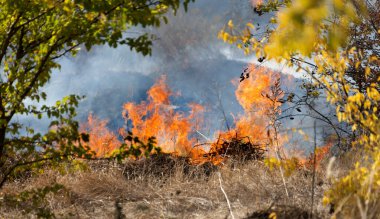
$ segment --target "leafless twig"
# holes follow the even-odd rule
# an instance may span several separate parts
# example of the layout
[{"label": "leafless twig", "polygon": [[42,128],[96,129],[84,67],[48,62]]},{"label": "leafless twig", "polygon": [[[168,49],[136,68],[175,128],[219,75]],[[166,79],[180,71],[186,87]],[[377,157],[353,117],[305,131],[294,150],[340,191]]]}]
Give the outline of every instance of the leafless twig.
[{"label": "leafless twig", "polygon": [[232,219],[235,219],[235,217],[234,217],[230,202],[226,193],[222,186],[222,181],[221,174],[222,173],[218,172],[218,176],[220,184],[220,188],[224,195],[226,199],[227,203],[230,213]]}]

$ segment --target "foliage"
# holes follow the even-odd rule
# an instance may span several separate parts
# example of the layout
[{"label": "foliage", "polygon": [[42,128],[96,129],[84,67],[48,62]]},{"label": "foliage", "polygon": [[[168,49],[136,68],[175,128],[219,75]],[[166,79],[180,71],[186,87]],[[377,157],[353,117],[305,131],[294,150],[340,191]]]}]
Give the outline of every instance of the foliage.
[{"label": "foliage", "polygon": [[51,107],[43,106],[42,108],[50,118],[52,118],[50,129],[46,134],[34,133],[33,129],[27,127],[28,136],[20,136],[18,130],[15,130],[14,125],[17,128],[22,126],[20,124],[12,123],[8,130],[10,132],[11,136],[4,141],[5,151],[4,157],[2,157],[1,170],[2,168],[1,176],[0,187],[6,182],[7,178],[11,176],[15,177],[23,172],[32,168],[38,168],[48,162],[54,162],[58,163],[64,159],[67,159],[72,157],[91,158],[93,154],[89,149],[89,148],[77,143],[81,139],[85,138],[85,134],[78,134],[78,123],[73,120],[75,113],[74,105],[75,107],[78,103],[78,96],[70,96],[62,101],[57,101],[56,105]]},{"label": "foliage", "polygon": [[284,176],[287,177],[291,176],[295,171],[301,169],[302,167],[302,165],[299,159],[295,157],[294,157],[287,159],[280,160],[276,158],[273,158],[269,157],[264,160],[265,165],[270,169],[270,170],[283,168],[284,170]]},{"label": "foliage", "polygon": [[125,138],[125,143],[122,144],[119,149],[114,150],[110,157],[110,158],[114,159],[119,162],[128,157],[140,158],[141,156],[145,156],[147,157],[153,153],[159,154],[161,152],[161,148],[156,146],[156,142],[155,137],[149,137],[146,143],[142,141],[137,137],[133,136],[131,132],[129,132],[127,136]]},{"label": "foliage", "polygon": [[[128,36],[125,31],[133,27],[140,27],[159,26],[161,22],[167,22],[165,14],[171,11],[176,12],[182,4],[186,8],[191,0],[182,1],[178,0],[98,0],[94,1],[78,0],[34,0],[30,1],[18,0],[0,0],[0,145],[0,189],[8,177],[24,168],[38,167],[42,163],[49,161],[57,162],[74,157],[85,158],[91,158],[95,154],[82,143],[88,141],[88,135],[78,133],[78,124],[74,119],[76,114],[75,109],[81,98],[74,95],[66,97],[61,101],[57,101],[55,106],[48,106],[37,103],[45,101],[48,95],[40,90],[49,80],[53,70],[60,68],[59,58],[66,55],[75,56],[82,47],[89,50],[96,45],[107,44],[112,47],[120,45],[126,45],[144,55],[151,55],[152,36],[145,34],[135,38]],[[46,134],[37,133],[32,127],[26,126],[16,121],[14,117],[34,115],[39,119],[46,117],[52,120]]]},{"label": "foliage", "polygon": [[333,188],[326,192],[323,202],[326,204],[330,203],[334,203],[335,212],[334,216],[359,218],[375,218],[379,216],[380,196],[380,153],[379,148],[376,148],[374,152],[371,152],[369,156],[361,163],[356,163],[355,167],[349,174],[338,180],[334,180]]},{"label": "foliage", "polygon": [[259,58],[263,57],[267,60],[274,60],[285,63],[308,75],[313,81],[315,86],[322,87],[327,96],[327,100],[336,107],[336,114],[339,121],[347,123],[351,130],[350,134],[354,140],[351,145],[366,149],[366,162],[361,163],[344,178],[335,180],[331,191],[326,194],[327,202],[346,206],[335,210],[359,209],[362,219],[369,215],[368,208],[374,201],[374,197],[368,194],[368,188],[376,189],[378,185],[377,175],[380,158],[379,154],[380,132],[379,108],[380,102],[380,53],[379,49],[380,43],[380,1],[350,0],[323,0],[319,1],[305,0],[281,1],[271,0],[255,7],[255,12],[259,15],[266,12],[272,13],[271,25],[262,37],[256,37],[255,32],[257,28],[252,24],[247,24],[245,30],[237,31],[231,20],[218,36],[228,43],[234,43],[246,53],[254,52]]}]

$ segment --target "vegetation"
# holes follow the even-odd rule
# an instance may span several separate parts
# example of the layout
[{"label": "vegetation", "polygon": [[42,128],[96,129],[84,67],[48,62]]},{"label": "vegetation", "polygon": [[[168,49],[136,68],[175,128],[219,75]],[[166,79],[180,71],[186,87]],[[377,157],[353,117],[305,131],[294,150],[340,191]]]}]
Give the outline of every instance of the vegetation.
[{"label": "vegetation", "polygon": [[[27,195],[36,188],[57,183],[64,186],[56,193],[47,193],[47,200],[41,201],[32,208],[33,204],[30,199],[21,199],[16,206],[14,200],[7,199],[0,211],[2,216],[6,218],[23,218],[29,209],[28,215],[35,215],[42,211],[49,212],[59,218],[107,218],[123,215],[127,218],[157,218],[162,217],[183,218],[226,218],[229,214],[226,201],[220,187],[218,172],[222,175],[222,186],[228,196],[235,218],[268,218],[269,214],[276,212],[279,218],[286,214],[291,218],[296,218],[300,215],[306,216],[310,205],[309,190],[310,176],[299,170],[287,179],[289,193],[292,195],[290,199],[285,197],[280,174],[276,171],[272,171],[260,162],[250,161],[244,164],[228,163],[222,168],[209,169],[204,166],[187,165],[185,161],[180,160],[167,156],[168,157],[148,160],[141,160],[132,166],[116,165],[112,162],[98,161],[93,161],[89,164],[91,168],[83,171],[74,171],[68,174],[61,174],[46,168],[44,173],[25,182],[15,182],[4,187],[3,192],[12,195],[20,188],[24,188]],[[316,218],[323,218],[328,216],[328,210],[322,206],[323,186],[318,185],[316,189],[315,207],[316,211]],[[321,185],[324,179],[323,175],[317,174],[317,182]]]},{"label": "vegetation", "polygon": [[322,91],[316,94],[322,93],[327,95],[327,100],[336,107],[336,115],[339,121],[348,124],[350,129],[349,139],[343,139],[346,145],[350,145],[355,154],[364,149],[364,159],[359,161],[348,175],[340,179],[333,179],[333,186],[326,194],[324,201],[336,206],[334,216],[372,218],[379,214],[374,206],[378,206],[379,188],[378,184],[380,169],[379,165],[380,157],[380,122],[379,118],[380,88],[379,84],[380,78],[379,64],[380,56],[379,50],[380,38],[380,2],[355,0],[316,1],[296,0],[294,1],[270,1],[256,6],[255,10],[259,15],[277,11],[271,21],[275,27],[268,30],[263,38],[255,38],[254,31],[255,27],[251,24],[247,24],[247,28],[241,34],[236,34],[232,20],[224,30],[220,32],[220,37],[231,43],[236,43],[239,48],[244,48],[246,53],[255,52],[260,57],[286,63],[309,75],[313,81],[314,88],[322,87]]}]

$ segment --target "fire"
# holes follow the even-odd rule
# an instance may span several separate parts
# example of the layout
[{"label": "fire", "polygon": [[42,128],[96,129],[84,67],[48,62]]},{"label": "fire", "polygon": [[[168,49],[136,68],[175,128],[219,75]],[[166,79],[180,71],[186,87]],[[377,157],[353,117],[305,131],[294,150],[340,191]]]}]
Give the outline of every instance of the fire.
[{"label": "fire", "polygon": [[[242,114],[235,116],[235,123],[232,129],[225,131],[217,131],[214,136],[214,143],[206,142],[201,142],[194,136],[200,136],[196,133],[202,128],[203,122],[203,115],[205,108],[199,104],[193,103],[188,104],[188,112],[179,111],[178,106],[173,105],[171,101],[172,97],[177,95],[170,89],[166,83],[166,77],[162,76],[147,92],[148,99],[139,103],[129,102],[125,103],[123,107],[123,116],[126,122],[126,128],[120,131],[121,136],[125,136],[126,131],[130,131],[142,141],[147,141],[149,137],[156,136],[157,143],[164,153],[170,153],[177,156],[185,156],[190,158],[191,162],[199,164],[209,161],[217,164],[223,161],[224,157],[221,153],[226,150],[226,144],[236,147],[240,145],[249,146],[258,146],[262,148],[269,144],[267,132],[270,121],[268,115],[273,107],[276,107],[280,105],[273,106],[273,101],[270,101],[266,95],[271,92],[271,86],[279,75],[265,68],[250,65],[248,69],[250,73],[246,77],[242,82],[233,81],[237,88],[235,94],[237,99],[243,110]],[[117,139],[116,135],[109,131],[106,127],[107,122],[98,120],[90,114],[87,124],[85,124],[84,129],[90,132],[90,147],[95,150],[98,156],[104,156],[122,144]],[[210,150],[208,153],[200,144],[209,144]]]},{"label": "fire", "polygon": [[[315,165],[317,169],[320,165],[322,160],[327,156],[330,151],[331,147],[333,146],[333,142],[329,142],[322,146],[317,148],[315,154],[315,159],[316,157],[315,164]],[[307,160],[307,161],[305,164],[306,167],[312,167],[314,162],[314,157],[312,153]]]},{"label": "fire", "polygon": [[221,149],[226,142],[235,141],[239,139],[244,139],[249,142],[252,146],[258,146],[263,149],[270,143],[267,133],[268,127],[270,123],[270,118],[268,117],[273,107],[277,107],[281,105],[279,102],[275,102],[275,106],[273,106],[273,102],[268,99],[265,94],[269,94],[271,91],[271,86],[279,75],[265,68],[250,65],[248,68],[249,74],[244,80],[239,83],[238,81],[232,81],[237,87],[235,95],[240,105],[242,106],[244,113],[235,117],[235,123],[234,128],[228,131],[218,133],[217,141],[211,145],[211,151],[217,151]]},{"label": "fire", "polygon": [[[267,132],[268,125],[270,122],[268,115],[272,107],[272,102],[264,95],[270,93],[270,89],[271,85],[278,76],[273,72],[265,68],[250,65],[248,69],[250,73],[248,78],[238,84],[237,80],[232,82],[237,85],[237,89],[235,93],[237,100],[244,110],[244,113],[238,116],[235,120],[235,128],[226,133],[222,133],[222,135],[226,135],[230,138],[237,135],[241,137],[248,137],[256,143],[265,144],[268,142]],[[275,103],[279,106],[281,103]]]},{"label": "fire", "polygon": [[132,128],[131,132],[142,140],[146,140],[150,137],[155,136],[159,145],[165,153],[174,153],[183,156],[195,156],[202,149],[194,149],[192,146],[196,143],[196,139],[191,137],[192,133],[198,128],[202,121],[201,115],[204,109],[201,105],[193,103],[189,104],[190,111],[189,115],[185,115],[185,113],[175,110],[177,107],[171,104],[170,98],[174,93],[170,90],[165,81],[167,77],[163,76],[158,80],[156,84],[151,87],[147,93],[148,95],[148,100],[137,104],[130,102],[126,103],[123,108],[124,109],[123,114],[126,121],[131,122]]},{"label": "fire", "polygon": [[268,69],[262,68],[258,68],[253,65],[249,66],[250,76],[245,80],[240,83],[235,93],[238,101],[244,110],[244,114],[240,116],[236,124],[235,132],[241,134],[239,135],[248,136],[258,142],[265,141],[267,137],[266,134],[267,125],[269,124],[269,120],[267,115],[271,107],[271,101],[263,95],[270,92],[270,87],[273,81],[274,77],[274,73]]},{"label": "fire", "polygon": [[[305,168],[311,170],[314,168],[314,153],[311,153],[307,156],[305,156],[305,151],[303,150],[297,150],[292,153],[293,157],[293,158],[298,160],[298,164],[300,168]],[[329,154],[334,144],[333,140],[329,140],[326,144],[317,148],[315,154],[315,166],[317,170],[320,168],[321,163]]]},{"label": "fire", "polygon": [[117,135],[108,129],[107,126],[108,120],[101,120],[97,118],[91,114],[89,114],[87,122],[81,125],[80,131],[83,132],[89,133],[89,145],[91,149],[95,152],[97,157],[103,157],[110,154],[114,150],[118,148],[121,144],[117,137]]},{"label": "fire", "polygon": [[[199,132],[204,124],[203,115],[205,108],[199,104],[193,103],[188,104],[188,112],[180,111],[179,107],[172,104],[171,98],[177,95],[168,86],[164,75],[147,91],[147,100],[138,103],[130,102],[125,103],[123,107],[123,116],[127,126],[119,132],[120,139],[126,136],[127,130],[131,132],[142,141],[146,141],[151,137],[156,137],[157,143],[163,152],[176,156],[186,156],[192,164],[201,164],[207,162],[211,162],[216,165],[221,163],[229,156],[242,157],[247,156],[253,159],[262,159],[266,150],[271,154],[284,152],[282,146],[286,140],[287,136],[273,136],[274,126],[274,116],[281,113],[281,101],[276,101],[284,96],[280,92],[274,96],[276,84],[279,88],[279,74],[266,68],[250,65],[247,69],[249,73],[245,75],[242,81],[233,80],[232,83],[236,85],[235,95],[243,110],[241,114],[234,116],[234,125],[228,131],[216,131],[213,139],[201,142],[194,136],[203,135]],[[107,129],[107,121],[99,119],[90,114],[87,123],[81,125],[81,131],[87,131],[90,135],[89,145],[99,158],[108,155],[120,146],[122,142],[118,140],[118,135]],[[296,160],[299,167],[312,168],[314,164],[313,154],[306,158],[293,152],[292,159],[284,159],[290,162]],[[334,142],[330,142],[323,146],[318,148],[316,152],[316,167],[318,167],[323,159],[329,152]],[[203,145],[207,145],[209,150],[204,149]]]},{"label": "fire", "polygon": [[261,5],[263,4],[263,0],[251,0],[251,2],[252,6],[256,6]]}]

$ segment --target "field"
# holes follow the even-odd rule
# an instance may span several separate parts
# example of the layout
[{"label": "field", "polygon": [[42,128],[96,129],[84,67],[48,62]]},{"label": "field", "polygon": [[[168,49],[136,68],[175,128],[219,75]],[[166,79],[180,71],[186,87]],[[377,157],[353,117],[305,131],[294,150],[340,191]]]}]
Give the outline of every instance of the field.
[{"label": "field", "polygon": [[[232,218],[227,201],[228,197],[234,218],[267,218],[274,213],[280,218],[309,218],[311,208],[312,180],[313,172],[305,168],[298,168],[285,176],[288,197],[286,193],[280,172],[278,168],[271,169],[262,161],[257,160],[241,162],[228,161],[220,166],[214,166],[210,164],[196,165],[189,165],[182,159],[162,155],[139,161],[130,161],[122,165],[105,161],[98,161],[86,162],[85,168],[79,171],[73,171],[76,167],[72,165],[63,164],[56,170],[46,170],[45,172],[9,183],[4,189],[4,193],[15,191],[20,189],[25,190],[40,188],[58,183],[65,187],[56,193],[47,195],[46,200],[34,206],[31,201],[26,201],[18,207],[10,207],[6,206],[1,209],[1,217],[8,218],[24,218],[23,212],[29,204],[32,210],[28,215],[32,217],[38,208],[50,211],[58,218],[171,218]],[[323,191],[327,189],[330,185],[325,173],[325,165],[316,172],[313,218],[328,218],[331,206],[322,205]],[[340,168],[341,172],[335,174],[342,174],[344,164],[338,162],[334,163]]]}]

